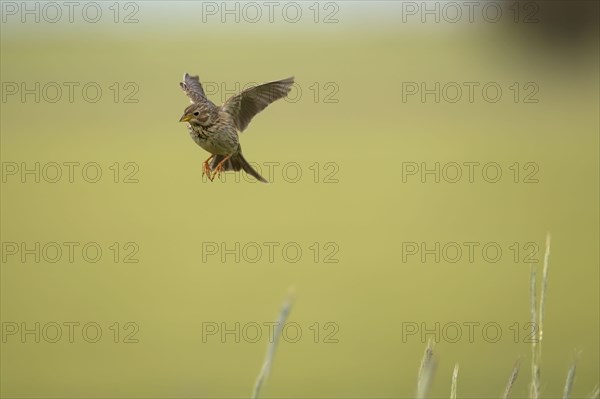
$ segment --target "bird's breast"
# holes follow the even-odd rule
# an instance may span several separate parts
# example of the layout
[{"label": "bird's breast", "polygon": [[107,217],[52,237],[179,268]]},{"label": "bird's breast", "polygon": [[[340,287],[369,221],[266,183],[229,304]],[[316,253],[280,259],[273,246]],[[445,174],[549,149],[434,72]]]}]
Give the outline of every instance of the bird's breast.
[{"label": "bird's breast", "polygon": [[213,132],[200,128],[194,128],[190,126],[189,129],[189,134],[196,144],[212,154],[227,155],[231,153],[237,149],[237,139],[234,143],[229,140],[226,134],[221,134],[221,132]]},{"label": "bird's breast", "polygon": [[210,145],[210,139],[209,134],[206,130],[194,128],[190,126],[188,127],[190,136],[194,141],[197,144],[208,151],[210,151],[207,147],[211,146]]}]

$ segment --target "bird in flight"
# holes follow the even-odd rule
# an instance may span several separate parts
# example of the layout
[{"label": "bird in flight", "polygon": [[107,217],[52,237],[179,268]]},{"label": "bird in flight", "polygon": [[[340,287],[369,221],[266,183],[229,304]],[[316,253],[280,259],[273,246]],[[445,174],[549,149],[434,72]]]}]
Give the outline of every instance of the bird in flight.
[{"label": "bird in flight", "polygon": [[264,109],[271,103],[286,96],[289,92],[294,81],[293,77],[256,86],[243,91],[237,95],[230,97],[222,106],[217,106],[207,98],[198,77],[185,73],[180,86],[189,98],[192,104],[186,108],[180,122],[187,122],[190,136],[198,145],[212,155],[203,162],[203,175],[206,174],[211,181],[223,171],[238,171],[243,170],[261,182],[268,183],[243,157],[238,134],[246,129],[253,117]]}]

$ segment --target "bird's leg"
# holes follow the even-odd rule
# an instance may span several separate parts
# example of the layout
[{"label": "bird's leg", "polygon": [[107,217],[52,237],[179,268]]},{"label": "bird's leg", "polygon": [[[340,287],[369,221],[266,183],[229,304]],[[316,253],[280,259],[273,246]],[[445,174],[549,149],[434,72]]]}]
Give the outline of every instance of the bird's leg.
[{"label": "bird's leg", "polygon": [[211,180],[212,180],[221,173],[224,163],[234,154],[231,154],[226,157],[218,164],[213,172],[213,174]]},{"label": "bird's leg", "polygon": [[211,154],[211,156],[203,162],[203,170],[202,174],[208,176],[208,178],[212,181],[211,175],[211,171],[209,166],[209,162],[214,158],[214,154]]}]

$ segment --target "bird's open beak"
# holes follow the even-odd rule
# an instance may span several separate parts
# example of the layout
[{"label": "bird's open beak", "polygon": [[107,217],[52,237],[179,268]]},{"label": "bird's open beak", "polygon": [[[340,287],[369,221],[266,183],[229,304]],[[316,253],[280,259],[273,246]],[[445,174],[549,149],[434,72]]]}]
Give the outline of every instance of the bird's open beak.
[{"label": "bird's open beak", "polygon": [[192,115],[190,114],[185,114],[180,118],[179,122],[188,122],[192,117]]}]

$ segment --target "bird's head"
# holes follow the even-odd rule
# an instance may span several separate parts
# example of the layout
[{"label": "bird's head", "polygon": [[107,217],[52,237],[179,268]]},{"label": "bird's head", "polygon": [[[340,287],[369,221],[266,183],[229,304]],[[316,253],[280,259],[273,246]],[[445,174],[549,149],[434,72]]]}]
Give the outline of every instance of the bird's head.
[{"label": "bird's head", "polygon": [[179,121],[182,122],[187,122],[192,125],[197,126],[205,126],[211,122],[211,110],[204,106],[203,104],[196,103],[192,104],[186,108],[183,115]]}]

